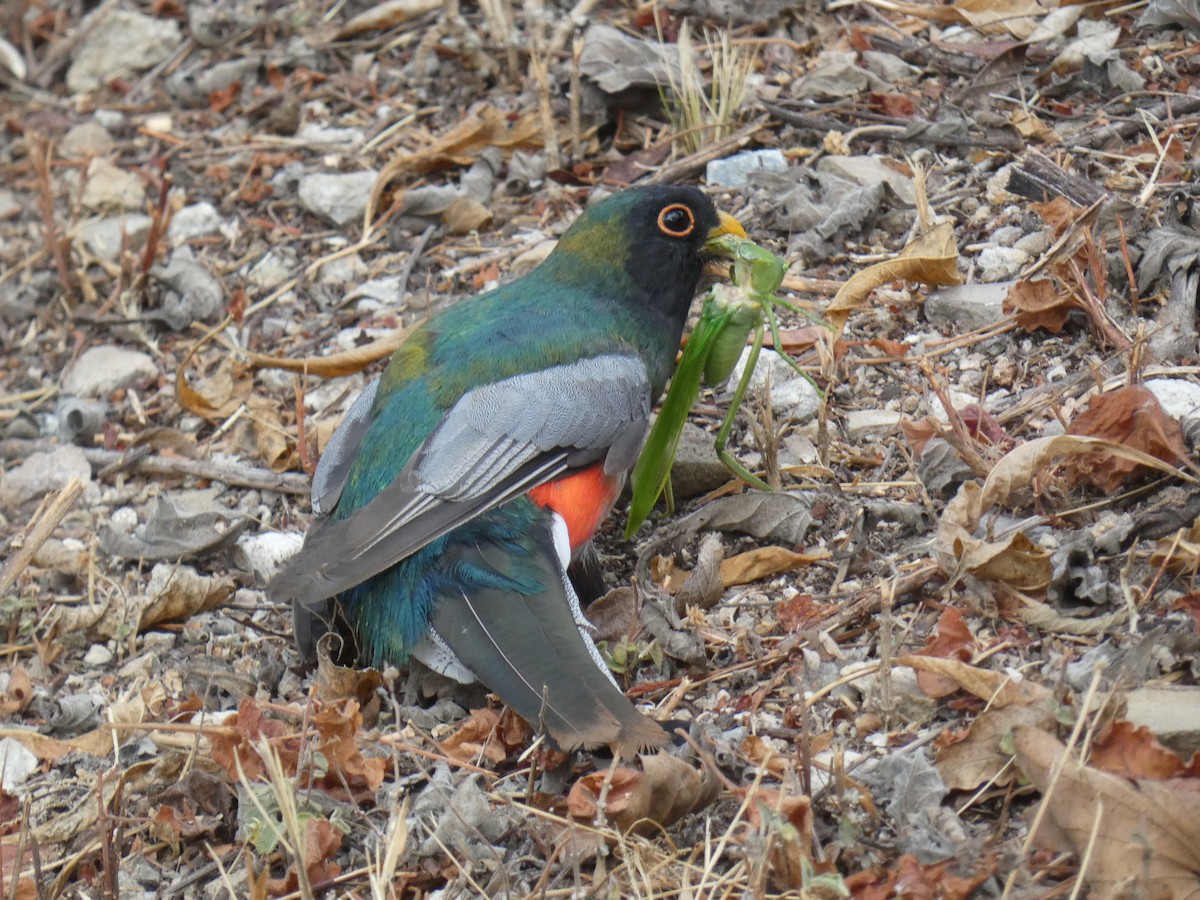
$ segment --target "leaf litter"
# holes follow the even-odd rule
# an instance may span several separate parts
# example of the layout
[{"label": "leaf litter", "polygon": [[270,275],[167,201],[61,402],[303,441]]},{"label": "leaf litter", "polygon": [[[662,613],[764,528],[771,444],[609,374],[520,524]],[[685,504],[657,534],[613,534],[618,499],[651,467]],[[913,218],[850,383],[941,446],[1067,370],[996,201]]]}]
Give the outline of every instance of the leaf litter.
[{"label": "leaf litter", "polygon": [[[628,10],[601,5],[404,3],[300,6],[283,22],[242,4],[117,4],[25,16],[0,43],[14,86],[0,101],[10,139],[0,152],[0,342],[0,602],[6,627],[0,803],[3,890],[13,896],[445,896],[608,895],[997,896],[1036,892],[1199,897],[1197,773],[1200,636],[1200,509],[1195,504],[1196,400],[1172,406],[1145,386],[1153,377],[1199,388],[1192,148],[1200,117],[1187,12],[1153,2],[1145,15],[1032,3],[746,4],[722,43],[711,3]],[[781,344],[822,390],[815,414],[771,409],[771,384],[745,403],[729,443],[739,460],[784,490],[749,492],[733,479],[707,496],[681,496],[636,548],[608,529],[599,549],[608,594],[589,609],[615,673],[634,700],[677,732],[679,749],[637,761],[564,756],[485,695],[418,672],[297,666],[287,611],[266,605],[261,582],[309,521],[304,485],[331,427],[398,340],[423,315],[529,266],[604,182],[702,181],[708,165],[747,149],[782,151],[786,170],[751,172],[716,199],[789,263],[785,295],[828,326],[783,317]],[[756,47],[746,106],[695,126],[690,153],[659,95],[687,27],[706,79],[714,48]],[[1004,306],[924,313],[930,290],[959,282],[1010,284]],[[105,16],[138,33],[137,53],[104,54]],[[722,394],[703,394],[691,420],[712,432],[724,415]],[[319,177],[366,172],[361,187],[321,196]]]}]

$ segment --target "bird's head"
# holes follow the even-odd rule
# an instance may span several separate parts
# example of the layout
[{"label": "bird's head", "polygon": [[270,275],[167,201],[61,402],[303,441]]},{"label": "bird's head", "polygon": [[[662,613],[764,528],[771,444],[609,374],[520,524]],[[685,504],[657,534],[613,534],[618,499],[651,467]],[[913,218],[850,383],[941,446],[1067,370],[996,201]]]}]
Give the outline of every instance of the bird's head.
[{"label": "bird's head", "polygon": [[707,260],[724,254],[721,248],[709,243],[726,233],[746,237],[743,227],[730,215],[718,212],[709,198],[698,189],[690,186],[655,185],[618,192],[589,208],[572,224],[544,264],[555,276],[575,281],[586,280],[593,290],[604,292],[620,300],[653,307],[668,318],[682,321],[696,292]]}]

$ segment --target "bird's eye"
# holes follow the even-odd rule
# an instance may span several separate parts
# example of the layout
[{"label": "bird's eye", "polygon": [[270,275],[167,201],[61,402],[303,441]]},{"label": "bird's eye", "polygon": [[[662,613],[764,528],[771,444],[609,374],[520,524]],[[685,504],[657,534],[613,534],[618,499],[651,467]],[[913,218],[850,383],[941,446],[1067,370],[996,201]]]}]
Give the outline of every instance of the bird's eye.
[{"label": "bird's eye", "polygon": [[657,222],[659,229],[668,236],[678,238],[684,238],[690,235],[695,227],[695,218],[690,208],[683,204],[671,204],[662,209],[659,214]]}]

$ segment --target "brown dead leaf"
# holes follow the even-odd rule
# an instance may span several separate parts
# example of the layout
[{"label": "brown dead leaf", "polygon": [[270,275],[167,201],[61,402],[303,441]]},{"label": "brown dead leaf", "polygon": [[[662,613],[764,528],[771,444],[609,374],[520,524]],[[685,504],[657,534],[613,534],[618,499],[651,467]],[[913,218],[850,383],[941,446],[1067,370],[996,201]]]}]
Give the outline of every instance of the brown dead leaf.
[{"label": "brown dead leaf", "polygon": [[185,357],[176,372],[176,399],[182,407],[197,416],[212,421],[228,418],[236,412],[252,391],[253,381],[249,370],[244,364],[228,358],[222,359],[216,372],[209,376],[198,380],[194,387],[189,383],[186,368],[191,356],[201,344],[197,343]]},{"label": "brown dead leaf", "polygon": [[239,350],[249,364],[257,368],[277,369],[326,378],[339,377],[357,373],[376,361],[391,356],[409,334],[407,328],[398,330],[364,345],[344,352],[322,356],[293,359],[271,356]]},{"label": "brown dead leaf", "polygon": [[281,721],[264,717],[261,709],[251,697],[244,697],[239,705],[238,712],[219,728],[203,729],[211,744],[211,759],[223,769],[228,780],[237,784],[239,777],[239,768],[250,781],[265,780],[265,768],[254,744],[263,738],[274,741],[273,745],[280,754],[285,773],[295,775],[296,756],[294,752],[285,754],[288,748],[277,740],[289,732],[287,726]]},{"label": "brown dead leaf", "polygon": [[[971,659],[976,645],[974,638],[960,612],[953,607],[946,607],[939,616],[934,637],[920,650],[921,655],[954,659],[966,662]],[[936,698],[947,696],[958,689],[958,684],[953,680],[939,674],[927,671],[918,671],[918,683],[922,691],[929,697]]]},{"label": "brown dead leaf", "polygon": [[337,665],[330,657],[328,646],[323,637],[317,648],[317,673],[314,681],[315,697],[322,702],[333,703],[349,698],[355,699],[370,727],[378,713],[380,704],[377,689],[384,683],[381,674],[374,668],[359,669]]},{"label": "brown dead leaf", "polygon": [[[1073,420],[1066,431],[1070,435],[1100,438],[1139,451],[1169,464],[1188,457],[1179,423],[1166,415],[1153,392],[1140,385],[1130,385],[1111,392],[1094,396],[1083,411]],[[1067,468],[1076,482],[1088,481],[1104,493],[1111,494],[1129,479],[1146,471],[1141,464],[1130,459],[1111,459],[1106,454],[1088,455],[1074,457]]]},{"label": "brown dead leaf", "polygon": [[319,783],[327,792],[336,797],[340,795],[352,800],[360,801],[373,795],[382,783],[388,764],[385,757],[364,757],[358,741],[362,725],[362,716],[358,703],[351,699],[339,704],[326,706],[312,717],[312,722],[318,733],[320,749],[328,764],[328,771]]},{"label": "brown dead leaf", "polygon": [[706,610],[716,605],[722,599],[727,583],[724,579],[724,547],[719,534],[709,533],[703,537],[696,554],[696,564],[691,573],[676,593],[674,607],[677,613],[681,615],[690,607]]},{"label": "brown dead leaf", "polygon": [[[160,564],[153,570],[145,604],[138,619],[137,628],[141,631],[165,621],[184,619],[196,614],[214,609],[226,603],[235,593],[236,586],[230,578],[218,576],[203,576],[190,566],[167,566]],[[160,570],[167,574],[159,577]]]},{"label": "brown dead leaf", "polygon": [[720,792],[720,779],[706,767],[697,769],[683,759],[664,753],[640,756],[641,770],[622,765],[614,771],[605,770],[585,776],[573,785],[567,797],[568,812],[573,818],[584,823],[594,823],[603,805],[603,817],[624,833],[650,834],[669,826],[687,814],[707,807]]},{"label": "brown dead leaf", "polygon": [[246,405],[251,414],[249,419],[257,454],[276,473],[287,471],[291,466],[293,448],[276,403],[264,397],[253,396],[246,399]]},{"label": "brown dead leaf", "polygon": [[[1157,567],[1165,566],[1168,571],[1177,574],[1184,574],[1197,571],[1200,567],[1200,519],[1197,519],[1189,528],[1160,539],[1150,558],[1151,565]],[[1200,627],[1200,606],[1192,611],[1197,617],[1197,623]]]},{"label": "brown dead leaf", "polygon": [[489,105],[469,113],[456,125],[436,139],[428,148],[390,160],[382,169],[374,185],[367,213],[367,222],[373,218],[383,193],[394,180],[409,174],[424,174],[453,166],[470,165],[480,150],[490,146],[506,149],[536,147],[541,145],[542,130],[538,114],[528,113],[511,122],[506,114]]},{"label": "brown dead leaf", "polygon": [[1060,290],[1052,279],[1035,279],[1020,281],[1012,285],[1006,294],[1003,306],[1005,312],[1015,314],[1017,322],[1028,334],[1043,328],[1053,334],[1060,333],[1071,311],[1084,308],[1072,293]]},{"label": "brown dead leaf", "polygon": [[34,698],[34,691],[32,682],[22,663],[17,663],[10,671],[8,683],[0,697],[0,715],[9,716],[22,712],[27,708]]},{"label": "brown dead leaf", "polygon": [[1004,787],[1016,781],[1020,773],[1012,763],[1012,754],[1003,749],[1016,726],[1033,726],[1051,730],[1056,724],[1054,699],[1048,694],[1038,701],[1028,704],[1013,704],[998,708],[990,708],[979,714],[959,740],[935,748],[935,763],[947,787],[953,790],[974,791],[986,784]]},{"label": "brown dead leaf", "polygon": [[[315,817],[304,820],[304,849],[299,855],[304,862],[308,885],[322,884],[341,875],[342,869],[332,858],[341,847],[343,835],[327,819]],[[299,893],[300,881],[294,861],[283,879],[271,879],[266,883],[269,895],[280,896]]]},{"label": "brown dead leaf", "polygon": [[1137,726],[1126,720],[1116,720],[1108,725],[1091,745],[1088,764],[1099,770],[1128,778],[1161,780],[1182,776],[1187,770],[1187,765],[1179,756],[1159,743],[1150,728],[1146,726]]},{"label": "brown dead leaf", "polygon": [[335,40],[341,41],[368,31],[387,30],[408,20],[440,8],[442,4],[440,0],[386,0],[370,6],[344,24],[336,33]]},{"label": "brown dead leaf", "polygon": [[1037,591],[1049,584],[1051,576],[1050,552],[1037,547],[1024,533],[1018,532],[1005,540],[989,541],[973,537],[982,519],[983,491],[976,482],[965,482],[946,508],[935,536],[935,555],[944,572],[957,574],[968,573],[985,580],[1002,582],[1022,591]]},{"label": "brown dead leaf", "polygon": [[1047,6],[1037,0],[959,0],[953,5],[974,28],[984,34],[1007,34],[1023,41],[1032,34],[1038,22],[1054,4]]},{"label": "brown dead leaf", "polygon": [[1008,674],[973,666],[959,660],[915,655],[898,656],[896,663],[916,670],[938,674],[951,680],[957,685],[995,708],[1016,704],[1027,704],[1039,701],[1050,694],[1049,689],[1028,680],[1016,681]]},{"label": "brown dead leaf", "polygon": [[503,714],[489,708],[473,710],[455,732],[438,745],[443,753],[455,759],[477,765],[485,762],[494,765],[498,765],[528,744],[532,732],[527,722],[506,709]]},{"label": "brown dead leaf", "polygon": [[943,286],[962,282],[957,270],[958,255],[951,222],[942,222],[916,238],[893,259],[874,264],[858,272],[843,285],[824,312],[824,317],[834,328],[830,337],[831,343],[841,336],[850,313],[864,306],[875,288],[896,281],[918,282],[933,286]]},{"label": "brown dead leaf", "polygon": [[766,546],[752,549],[724,560],[720,567],[721,578],[726,587],[756,582],[775,575],[807,567],[819,560],[828,559],[831,554],[827,551],[817,551],[809,553],[798,553],[783,547],[775,546]]},{"label": "brown dead leaf", "polygon": [[805,887],[804,864],[812,862],[813,831],[814,821],[810,798],[801,794],[792,794],[785,791],[756,785],[737,791],[746,801],[746,819],[763,844],[769,848],[766,861],[774,886],[781,891],[798,891]]},{"label": "brown dead leaf", "polygon": [[1174,900],[1196,900],[1200,895],[1200,793],[1179,790],[1171,781],[1129,780],[1066,760],[1054,778],[1059,757],[1068,751],[1057,738],[1038,728],[1019,726],[1015,729],[1016,763],[1042,794],[1046,807],[1036,840],[1072,850],[1078,857],[1089,856],[1089,866],[1080,876],[1091,889],[1106,892],[1120,889],[1123,894]]}]

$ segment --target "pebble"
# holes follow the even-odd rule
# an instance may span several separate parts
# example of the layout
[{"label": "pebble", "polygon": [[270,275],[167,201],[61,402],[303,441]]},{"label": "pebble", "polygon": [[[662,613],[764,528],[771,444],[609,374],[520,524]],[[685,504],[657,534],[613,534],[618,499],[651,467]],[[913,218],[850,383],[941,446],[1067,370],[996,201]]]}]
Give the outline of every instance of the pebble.
[{"label": "pebble", "polygon": [[899,432],[899,424],[903,415],[899,410],[868,409],[866,410],[851,410],[845,414],[844,425],[847,439],[853,442],[872,437],[879,437]]},{"label": "pebble", "polygon": [[52,451],[33,453],[19,465],[10,469],[0,477],[0,509],[14,510],[26,501],[64,487],[76,476],[87,484],[91,484],[91,468],[81,448],[71,445],[56,448]]},{"label": "pebble", "polygon": [[173,216],[167,230],[167,236],[170,243],[176,246],[194,238],[217,232],[223,224],[220,215],[211,203],[204,201],[181,208]]},{"label": "pebble", "polygon": [[157,378],[158,368],[153,359],[146,353],[112,345],[102,345],[90,348],[79,357],[63,382],[62,389],[65,394],[78,397],[92,397],[106,395],[116,389],[140,381]]},{"label": "pebble", "polygon": [[284,562],[298,552],[303,542],[303,535],[298,533],[264,532],[259,534],[245,535],[238,538],[233,553],[234,564],[241,570],[254,574],[259,583],[264,584],[277,573]]},{"label": "pebble", "polygon": [[294,253],[286,248],[277,248],[269,251],[254,265],[247,274],[247,279],[251,284],[264,290],[271,290],[287,281],[297,270],[297,265]]},{"label": "pebble", "polygon": [[112,662],[114,655],[112,651],[104,644],[97,643],[92,645],[85,654],[83,658],[84,664],[91,667],[100,667],[105,666]]},{"label": "pebble", "polygon": [[1011,280],[1033,259],[1029,254],[1013,247],[1001,247],[989,246],[980,251],[976,259],[980,281],[990,283]]},{"label": "pebble", "polygon": [[706,178],[709,186],[743,187],[751,174],[758,172],[785,173],[788,168],[786,157],[780,150],[774,148],[742,152],[729,157],[709,162],[706,169]]},{"label": "pebble", "polygon": [[321,173],[306,175],[300,179],[298,194],[301,205],[310,212],[338,226],[344,225],[361,218],[364,213],[373,186],[377,178],[377,172],[369,170],[351,173]]},{"label": "pebble", "polygon": [[1007,247],[1012,247],[1023,235],[1023,229],[1015,225],[1007,225],[996,229],[991,236],[990,243],[998,246]]},{"label": "pebble", "polygon": [[152,223],[151,217],[141,213],[127,213],[120,216],[82,222],[73,230],[73,236],[77,244],[81,245],[86,251],[99,258],[111,262],[118,262],[123,244],[123,235],[125,246],[136,246],[141,244],[148,234]]},{"label": "pebble", "polygon": [[84,37],[71,56],[72,62],[66,76],[66,83],[71,92],[78,93],[99,89],[116,77],[146,70],[161,62],[178,46],[182,39],[179,23],[170,18],[157,18],[129,10],[104,5],[83,20],[75,30]]},{"label": "pebble", "polygon": [[84,208],[99,212],[118,212],[122,210],[137,210],[143,206],[145,197],[145,185],[139,176],[118,167],[106,159],[97,157],[88,164],[86,180],[80,201]]},{"label": "pebble", "polygon": [[4,189],[0,191],[0,220],[5,220],[13,218],[20,213],[21,207],[12,191]]},{"label": "pebble", "polygon": [[115,140],[106,128],[98,121],[93,119],[76,125],[69,129],[62,139],[56,146],[56,150],[66,159],[80,159],[90,156],[105,156],[115,148]]},{"label": "pebble", "polygon": [[719,487],[734,477],[732,473],[719,458],[715,450],[714,435],[692,422],[684,422],[671,472],[671,482],[673,494],[677,500],[697,496]]},{"label": "pebble", "polygon": [[1155,378],[1145,382],[1144,386],[1153,393],[1166,415],[1179,421],[1182,430],[1187,440],[1194,446],[1200,443],[1200,385],[1193,382],[1174,378]]},{"label": "pebble", "polygon": [[924,306],[925,318],[933,325],[962,333],[985,327],[999,321],[1005,316],[1003,305],[1012,281],[1003,281],[989,284],[975,283],[947,286],[936,290],[927,297]]},{"label": "pebble", "polygon": [[31,775],[40,770],[40,762],[37,756],[18,739],[11,737],[0,738],[0,783],[6,794],[13,796],[17,795],[18,786],[28,779]]},{"label": "pebble", "polygon": [[[798,422],[805,422],[815,417],[820,407],[821,398],[816,388],[805,378],[799,374],[774,350],[763,348],[750,380],[750,389],[760,392],[769,381],[771,403],[775,415],[788,417]],[[735,366],[725,387],[724,396],[730,395],[742,377],[752,348],[747,345]]]}]

